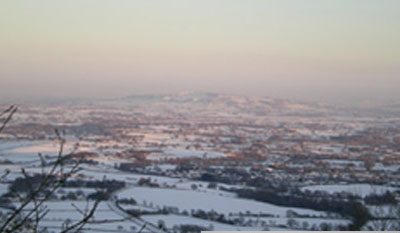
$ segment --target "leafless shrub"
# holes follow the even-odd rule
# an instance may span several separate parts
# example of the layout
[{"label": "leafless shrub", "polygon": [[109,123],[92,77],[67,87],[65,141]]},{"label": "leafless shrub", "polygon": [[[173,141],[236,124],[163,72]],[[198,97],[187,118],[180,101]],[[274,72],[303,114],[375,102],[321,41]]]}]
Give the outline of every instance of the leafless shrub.
[{"label": "leafless shrub", "polygon": [[[39,182],[34,184],[27,183],[28,192],[22,194],[17,191],[11,190],[12,195],[18,199],[18,205],[10,211],[3,215],[0,221],[0,232],[12,233],[19,232],[29,232],[36,233],[41,232],[45,233],[48,232],[47,228],[40,225],[43,221],[50,211],[45,204],[65,183],[79,171],[79,167],[85,158],[73,156],[78,149],[79,144],[75,144],[75,146],[69,153],[65,153],[64,149],[66,142],[65,133],[55,129],[56,139],[59,145],[58,152],[56,158],[50,161],[45,159],[42,154],[38,154],[41,169]],[[121,222],[128,220],[135,220],[135,217],[130,216],[119,219],[107,220],[109,219],[98,220],[94,219],[94,215],[98,206],[102,200],[98,199],[91,203],[88,201],[86,206],[82,209],[72,203],[75,210],[82,215],[80,219],[75,221],[65,220],[58,233],[81,232],[87,224],[99,224]],[[11,106],[0,113],[0,134],[17,111],[17,107]],[[24,179],[28,180],[33,177],[22,167],[21,172]],[[0,182],[9,175],[10,171],[6,170],[5,174],[0,174]],[[148,227],[145,221],[137,233],[143,232]],[[98,193],[103,190],[97,190]]]},{"label": "leafless shrub", "polygon": [[[45,202],[70,178],[78,171],[81,160],[73,161],[73,165],[65,166],[66,162],[71,162],[70,157],[78,148],[77,144],[72,151],[67,154],[64,153],[64,147],[66,142],[65,137],[65,133],[61,133],[55,129],[56,138],[59,144],[58,154],[55,160],[50,162],[52,164],[46,171],[46,162],[42,155],[38,154],[41,164],[40,182],[34,185],[28,182],[28,192],[23,195],[16,192],[12,192],[18,199],[18,206],[6,214],[0,224],[0,232],[33,232],[35,233],[44,231],[39,225],[49,211],[45,205]],[[82,218],[78,221],[69,223],[66,221],[60,231],[61,233],[72,232],[79,232],[84,226],[90,222],[101,200],[96,200],[92,205],[84,210],[74,207],[82,214]],[[9,108],[0,113],[0,134],[18,109],[14,106],[10,106]],[[24,178],[29,180],[30,176],[23,167],[21,170]],[[6,171],[1,177],[2,180],[8,175],[9,171]]]},{"label": "leafless shrub", "polygon": [[[4,222],[1,223],[0,232],[40,232],[39,224],[48,213],[49,211],[44,204],[63,184],[77,172],[80,164],[80,160],[76,161],[68,167],[64,165],[69,156],[75,152],[77,148],[77,146],[69,153],[65,155],[64,152],[64,146],[66,141],[63,135],[57,130],[55,131],[59,145],[58,154],[56,158],[52,163],[51,167],[46,171],[44,159],[40,153],[39,156],[41,163],[40,183],[33,185],[28,183],[28,191],[24,196],[15,191],[13,193],[19,198],[19,205],[12,211],[6,215]],[[95,201],[91,208],[81,212],[83,216],[81,220],[64,226],[64,227],[60,232],[65,232],[78,231],[91,220],[100,201]],[[22,167],[21,172],[25,179],[29,180],[30,176]]]}]

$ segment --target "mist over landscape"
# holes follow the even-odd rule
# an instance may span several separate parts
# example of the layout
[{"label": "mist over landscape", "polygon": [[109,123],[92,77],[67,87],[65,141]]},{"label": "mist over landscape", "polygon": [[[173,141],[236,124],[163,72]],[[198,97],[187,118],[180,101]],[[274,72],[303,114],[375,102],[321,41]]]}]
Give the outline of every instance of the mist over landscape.
[{"label": "mist over landscape", "polygon": [[369,0],[301,1],[277,0],[127,1],[90,0],[84,1],[10,1],[0,2],[0,232],[65,233],[73,232],[198,233],[203,231],[309,231],[400,230],[400,0]]},{"label": "mist over landscape", "polygon": [[400,39],[399,24],[399,2],[394,0],[375,1],[369,0],[361,2],[340,0],[327,3],[319,2],[264,1],[258,0],[244,1],[140,1],[136,2],[124,1],[117,3],[104,0],[62,3],[46,0],[39,2],[29,2],[3,1],[0,10],[0,25],[2,29],[0,40],[1,99],[20,100],[33,98],[76,97],[116,98],[134,94],[170,94],[187,91],[266,96],[280,98],[348,104],[366,101],[392,101],[400,98],[399,94],[400,54],[398,43]]}]

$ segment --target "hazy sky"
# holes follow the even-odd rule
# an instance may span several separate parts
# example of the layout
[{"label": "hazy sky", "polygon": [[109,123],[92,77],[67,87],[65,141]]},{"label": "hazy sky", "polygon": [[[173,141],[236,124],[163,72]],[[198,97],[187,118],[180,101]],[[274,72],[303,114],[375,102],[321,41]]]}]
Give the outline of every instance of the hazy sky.
[{"label": "hazy sky", "polygon": [[400,0],[334,0],[328,1],[274,0],[144,0],[140,1],[126,0],[70,0],[66,1],[50,0],[31,1],[1,0],[0,5],[0,99],[43,97],[109,97],[148,93],[163,93],[185,91],[203,91],[250,94],[294,98],[328,100],[332,101],[400,98]]}]

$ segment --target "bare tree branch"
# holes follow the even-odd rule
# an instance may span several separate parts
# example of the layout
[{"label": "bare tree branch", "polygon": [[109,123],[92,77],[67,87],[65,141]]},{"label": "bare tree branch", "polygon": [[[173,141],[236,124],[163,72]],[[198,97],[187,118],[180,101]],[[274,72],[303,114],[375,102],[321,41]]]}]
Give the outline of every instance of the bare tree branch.
[{"label": "bare tree branch", "polygon": [[2,121],[0,127],[0,133],[1,133],[8,123],[10,121],[17,110],[18,108],[13,105],[11,106],[0,114],[0,118],[1,117],[4,115],[8,114],[6,118],[3,120]]}]

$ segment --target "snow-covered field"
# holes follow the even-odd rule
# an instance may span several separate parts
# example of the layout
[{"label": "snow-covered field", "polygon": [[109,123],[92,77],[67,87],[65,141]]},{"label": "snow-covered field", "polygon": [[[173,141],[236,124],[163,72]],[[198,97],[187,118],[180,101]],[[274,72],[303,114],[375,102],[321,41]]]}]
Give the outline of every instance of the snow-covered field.
[{"label": "snow-covered field", "polygon": [[250,220],[254,222],[259,221],[259,222],[264,221],[267,225],[272,226],[283,225],[287,225],[288,220],[294,220],[300,224],[301,225],[305,222],[307,222],[308,226],[316,225],[317,227],[321,224],[323,223],[327,223],[335,226],[340,225],[348,225],[350,222],[350,220],[343,219],[325,218],[299,218],[293,217],[295,218],[281,217],[276,218],[268,217],[246,217],[247,222],[248,221]]},{"label": "snow-covered field", "polygon": [[0,183],[0,196],[8,192],[8,184]]},{"label": "snow-covered field", "polygon": [[200,158],[212,158],[225,157],[227,156],[223,153],[215,151],[197,150],[184,149],[176,148],[169,148],[171,149],[167,149],[163,150],[163,153],[154,153],[147,156],[147,159],[152,160],[158,160],[176,158],[189,158],[193,157]]},{"label": "snow-covered field", "polygon": [[[100,180],[104,177],[108,179],[112,179],[136,184],[140,179],[150,179],[151,182],[158,184],[162,187],[170,187],[172,186],[180,190],[192,190],[195,185],[195,191],[198,192],[223,196],[236,197],[234,193],[221,190],[219,188],[213,189],[208,188],[209,183],[200,181],[192,181],[185,179],[174,178],[162,176],[137,174],[133,173],[122,172],[111,168],[106,170],[96,169],[91,168],[93,167],[88,167],[82,166],[86,168],[78,173],[81,174],[88,178]],[[217,184],[218,187],[231,188],[237,188],[242,186],[222,184]]]},{"label": "snow-covered field", "polygon": [[282,228],[278,226],[285,226],[289,219],[297,222],[301,226],[306,222],[307,226],[312,227],[314,224],[317,228],[323,223],[327,223],[335,226],[340,225],[344,225],[349,224],[349,220],[339,219],[313,218],[288,218],[284,217],[274,218],[266,218],[246,217],[246,222],[251,223],[256,226],[250,227],[244,227],[226,224],[213,221],[205,220],[191,217],[187,216],[180,216],[171,214],[169,215],[146,215],[141,218],[156,225],[161,222],[169,229],[174,227],[174,225],[187,224],[191,224],[201,226],[212,230],[227,231],[247,231],[274,230],[289,230],[286,228]]},{"label": "snow-covered field", "polygon": [[[97,208],[94,217],[92,221],[100,222],[96,224],[89,224],[85,226],[85,232],[104,232],[117,231],[124,232],[121,230],[125,229],[128,233],[132,231],[132,229],[137,229],[141,226],[136,223],[126,219],[126,216],[122,214],[117,211],[107,202],[101,202]],[[94,202],[89,203],[85,201],[58,201],[54,202],[48,201],[50,202],[46,202],[46,207],[50,210],[41,224],[42,227],[48,227],[48,229],[60,229],[63,224],[66,220],[73,222],[82,219],[82,214],[75,208],[78,208],[84,212],[86,207],[90,209]],[[108,223],[100,223],[104,221]],[[119,228],[122,227],[123,229]]]},{"label": "snow-covered field", "polygon": [[148,179],[149,178],[154,182],[159,184],[161,185],[165,184],[169,185],[173,185],[181,181],[181,179],[167,177],[152,175],[147,175],[137,174],[119,171],[112,168],[104,169],[99,169],[92,167],[86,166],[82,166],[84,169],[78,172],[80,173],[77,174],[81,174],[88,178],[91,178],[96,180],[100,180],[104,177],[111,180],[113,179],[115,180],[124,181],[128,183],[135,183],[142,178]]},{"label": "snow-covered field", "polygon": [[155,188],[139,187],[133,187],[135,188],[128,189],[118,194],[118,198],[134,198],[139,203],[153,203],[153,206],[162,208],[163,206],[178,207],[180,211],[186,210],[188,211],[200,209],[207,211],[213,210],[219,213],[229,214],[230,213],[242,213],[249,212],[257,214],[260,213],[271,214],[275,216],[286,216],[286,212],[289,210],[293,210],[300,214],[304,214],[318,216],[323,216],[327,214],[323,212],[299,208],[292,208],[282,207],[266,203],[254,201],[255,200],[241,199],[228,196],[214,195],[204,192],[200,192],[185,190]]},{"label": "snow-covered field", "polygon": [[213,151],[194,150],[180,149],[166,149],[168,150],[164,150],[164,152],[167,156],[171,156],[179,158],[184,157],[203,157],[212,158],[221,157],[225,157],[225,154],[219,152]]},{"label": "snow-covered field", "polygon": [[187,224],[196,225],[212,230],[231,231],[243,231],[260,230],[264,229],[260,227],[243,227],[226,224],[216,222],[212,221],[204,220],[187,216],[167,215],[146,215],[141,218],[156,225],[161,221],[163,222],[168,229],[172,228],[176,225],[183,225]]},{"label": "snow-covered field", "polygon": [[[40,160],[37,154],[41,153],[43,156],[47,156],[54,157],[58,155],[59,149],[59,144],[54,141],[7,141],[5,142],[1,142],[0,147],[0,158],[3,160],[7,160],[17,164],[31,164],[36,162]],[[74,149],[74,142],[67,142],[64,147],[64,153],[68,153]]]},{"label": "snow-covered field", "polygon": [[344,192],[359,196],[364,197],[371,194],[382,194],[386,192],[387,191],[394,191],[399,189],[397,188],[391,187],[378,185],[362,184],[350,184],[346,185],[318,185],[302,187],[301,190],[303,191],[307,190],[312,191],[324,191],[331,194]]}]

